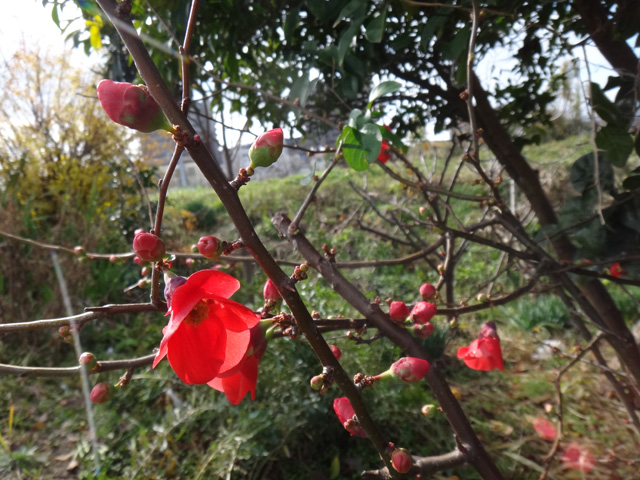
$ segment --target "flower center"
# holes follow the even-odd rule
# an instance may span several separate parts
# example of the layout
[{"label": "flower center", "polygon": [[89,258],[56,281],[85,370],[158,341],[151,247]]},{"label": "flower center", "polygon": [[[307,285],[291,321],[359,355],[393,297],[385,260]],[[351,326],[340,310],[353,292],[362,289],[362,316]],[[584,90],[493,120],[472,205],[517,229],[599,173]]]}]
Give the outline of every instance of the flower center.
[{"label": "flower center", "polygon": [[202,299],[195,305],[191,311],[185,318],[185,319],[182,321],[191,326],[197,326],[203,322],[209,316],[209,312],[210,306],[213,301],[212,299]]}]

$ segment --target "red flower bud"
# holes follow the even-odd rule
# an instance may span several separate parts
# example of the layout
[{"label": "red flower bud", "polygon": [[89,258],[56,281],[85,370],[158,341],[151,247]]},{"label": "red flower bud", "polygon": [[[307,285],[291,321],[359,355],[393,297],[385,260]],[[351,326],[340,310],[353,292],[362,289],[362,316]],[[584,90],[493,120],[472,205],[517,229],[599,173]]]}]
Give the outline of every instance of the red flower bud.
[{"label": "red flower bud", "polygon": [[83,352],[80,356],[79,359],[79,363],[83,365],[90,371],[94,370],[97,367],[98,363],[96,357],[91,353],[87,352]]},{"label": "red flower bud", "polygon": [[110,80],[102,80],[97,87],[98,98],[105,112],[111,120],[119,124],[144,132],[149,132],[160,129],[168,131],[173,130],[156,101],[150,94],[147,87],[143,85],[135,85],[124,82],[114,82]]},{"label": "red flower bud", "polygon": [[251,161],[250,168],[263,167],[268,167],[277,161],[281,154],[283,149],[283,132],[281,128],[277,128],[266,132],[258,137],[249,150],[249,157]]},{"label": "red flower bud", "polygon": [[222,245],[220,241],[214,236],[204,236],[199,239],[197,246],[199,253],[205,257],[211,260],[215,260],[221,256],[222,250]]},{"label": "red flower bud", "polygon": [[391,367],[391,371],[394,376],[408,383],[412,383],[420,380],[427,374],[430,368],[430,364],[425,360],[414,357],[403,357],[394,363]]},{"label": "red flower bud", "polygon": [[395,322],[402,323],[409,317],[410,313],[409,307],[405,303],[401,301],[393,301],[390,305],[389,311],[389,315],[391,319]]},{"label": "red flower bud", "polygon": [[95,385],[91,391],[90,396],[92,403],[96,404],[100,404],[105,402],[111,397],[112,389],[111,385],[107,382],[103,382]]},{"label": "red flower bud", "polygon": [[267,279],[264,285],[263,292],[263,296],[265,301],[278,301],[283,299],[271,279]]},{"label": "red flower bud", "polygon": [[335,358],[339,360],[340,359],[342,354],[341,353],[340,348],[335,345],[329,345],[329,347],[331,350]]},{"label": "red flower bud", "polygon": [[431,303],[422,301],[416,303],[411,312],[410,315],[412,321],[419,324],[424,324],[430,321],[436,313],[437,309],[435,305]]},{"label": "red flower bud", "polygon": [[419,292],[421,296],[424,300],[429,300],[434,297],[436,291],[435,287],[431,284],[429,283],[425,283],[420,287]]},{"label": "red flower bud", "polygon": [[413,464],[411,456],[407,450],[403,448],[396,448],[391,455],[391,462],[394,469],[400,473],[407,473],[411,468]]},{"label": "red flower bud", "polygon": [[413,324],[413,330],[414,334],[419,338],[426,339],[430,337],[434,330],[433,324],[429,322],[424,323],[426,324]]},{"label": "red flower bud", "polygon": [[133,243],[133,249],[139,259],[145,262],[150,261],[158,261],[162,259],[165,253],[165,246],[163,241],[156,235],[149,233],[139,233],[135,235]]}]

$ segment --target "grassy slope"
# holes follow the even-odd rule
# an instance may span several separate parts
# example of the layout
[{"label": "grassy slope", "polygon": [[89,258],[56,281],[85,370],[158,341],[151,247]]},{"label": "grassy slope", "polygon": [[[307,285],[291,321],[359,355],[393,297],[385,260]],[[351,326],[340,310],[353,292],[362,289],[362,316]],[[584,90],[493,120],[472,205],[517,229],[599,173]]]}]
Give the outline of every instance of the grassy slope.
[{"label": "grassy slope", "polygon": [[[308,379],[319,372],[318,364],[303,341],[273,341],[262,361],[257,401],[230,407],[222,395],[206,387],[181,385],[165,361],[155,370],[138,370],[130,386],[104,405],[95,408],[100,441],[101,478],[219,478],[233,471],[232,478],[327,478],[336,457],[341,464],[340,478],[357,478],[361,469],[377,465],[376,456],[365,440],[349,437],[332,413],[331,403],[337,391],[321,397],[308,388]],[[555,411],[554,375],[569,360],[559,357],[535,361],[530,356],[543,341],[552,338],[562,341],[568,353],[577,342],[571,330],[562,329],[568,313],[552,299],[541,297],[459,318],[459,329],[449,332],[444,317],[437,320],[440,342],[432,338],[428,346],[434,353],[446,346],[441,362],[477,430],[509,479],[533,479],[550,445],[535,435],[530,422],[537,416],[555,417],[544,409]],[[12,454],[0,449],[0,471],[8,478],[24,478],[27,471],[40,478],[92,478],[92,457],[88,452],[87,429],[76,379],[60,381],[0,377],[0,432],[11,444]],[[352,220],[359,217],[366,225],[400,236],[398,229],[388,228],[346,182],[374,192],[393,203],[417,213],[416,193],[389,182],[376,166],[363,175],[339,168],[333,172],[306,214],[305,227],[316,246],[328,241],[338,252],[338,260],[386,258],[404,255],[413,249],[365,234]],[[624,460],[635,457],[619,402],[609,397],[609,388],[593,365],[579,364],[561,384],[565,398],[565,444],[576,438],[591,448],[600,462],[589,478],[633,478],[637,468]],[[442,453],[454,445],[442,414],[426,420],[419,411],[422,404],[434,402],[429,390],[421,384],[401,385],[389,381],[364,394],[390,440],[416,454]],[[167,212],[167,241],[174,247],[189,245],[205,232],[231,241],[235,236],[216,197],[208,190],[172,191]],[[288,245],[277,236],[268,219],[281,208],[293,215],[311,187],[301,185],[302,176],[251,183],[240,192],[259,233],[278,256],[290,255]],[[115,357],[146,353],[157,344],[165,319],[155,316],[118,319],[91,326],[82,334],[85,346],[100,355],[111,345]],[[344,272],[371,298],[377,295],[414,302],[420,283],[438,278],[424,261],[412,267],[369,268]],[[454,358],[456,349],[474,336],[482,321],[492,319],[499,324],[507,370],[487,373],[470,371]],[[370,347],[347,341],[342,333],[328,336],[342,349],[345,368],[350,372],[377,373],[387,368],[401,353],[382,339]],[[326,316],[355,314],[320,278],[313,276],[298,286],[310,308]],[[474,247],[460,268],[457,283],[461,296],[475,296],[471,288],[486,276],[487,252]],[[243,287],[235,299],[255,308],[260,307],[260,288],[265,276],[251,267],[233,263],[224,268],[243,280]],[[529,158],[543,166],[577,141],[526,151]],[[617,289],[613,291],[631,321],[635,320],[635,303]],[[581,478],[555,460],[550,473],[557,479]],[[54,340],[47,347],[58,349],[57,357],[73,362],[71,349]],[[443,478],[477,478],[468,468],[442,472]],[[459,216],[466,221],[478,212],[460,205]],[[75,457],[81,465],[67,474],[65,468]],[[480,193],[482,188],[466,184],[465,193]],[[115,382],[118,374],[100,375],[100,380]],[[16,408],[11,426],[8,415],[10,404]],[[520,282],[515,278],[505,281],[504,289]],[[176,267],[181,274],[190,273],[184,263]],[[103,264],[91,269],[97,273],[109,269]],[[425,231],[423,240],[429,241],[436,233]],[[194,225],[194,219],[207,228],[186,228]],[[34,354],[25,359],[33,365]]]}]

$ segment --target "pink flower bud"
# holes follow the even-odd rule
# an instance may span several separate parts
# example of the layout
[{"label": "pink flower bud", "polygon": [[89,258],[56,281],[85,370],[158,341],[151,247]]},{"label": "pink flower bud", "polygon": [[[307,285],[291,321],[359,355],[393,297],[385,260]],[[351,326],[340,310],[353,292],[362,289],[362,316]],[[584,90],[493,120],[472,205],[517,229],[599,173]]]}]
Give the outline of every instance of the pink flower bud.
[{"label": "pink flower bud", "polygon": [[80,355],[79,359],[79,363],[83,365],[90,371],[95,370],[98,365],[97,359],[96,358],[92,353],[88,352],[84,352]]},{"label": "pink flower bud", "polygon": [[394,469],[400,473],[407,473],[411,469],[413,464],[411,456],[407,450],[403,448],[396,448],[391,455],[391,462]]},{"label": "pink flower bud", "polygon": [[75,246],[73,250],[75,255],[81,256],[86,254],[84,247],[80,246]]},{"label": "pink flower bud", "polygon": [[186,266],[189,268],[191,268],[195,262],[193,258],[187,258],[185,261]]},{"label": "pink flower bud", "polygon": [[390,303],[389,314],[391,320],[398,323],[403,323],[409,316],[410,312],[409,308],[404,302],[400,301],[394,301]]},{"label": "pink flower bud", "polygon": [[424,324],[417,324],[417,323],[413,325],[413,332],[418,338],[425,339],[429,338],[434,331],[434,327],[432,323],[427,322]]},{"label": "pink flower bud", "polygon": [[436,409],[435,405],[431,404],[425,404],[421,409],[421,413],[427,418],[431,418],[434,416]]},{"label": "pink flower bud", "polygon": [[338,346],[334,345],[329,345],[329,347],[331,350],[335,358],[339,360],[340,359],[342,354]]},{"label": "pink flower bud", "polygon": [[135,235],[133,243],[133,249],[139,259],[145,262],[152,261],[158,261],[162,259],[165,253],[165,246],[163,241],[156,235],[149,233],[139,233]]},{"label": "pink flower bud", "polygon": [[70,335],[71,335],[70,326],[66,325],[64,326],[59,327],[59,335],[64,338]]},{"label": "pink flower bud", "polygon": [[133,262],[140,266],[144,266],[147,262],[143,261],[140,257],[136,255],[133,259]]},{"label": "pink flower bud", "polygon": [[112,254],[111,256],[110,254],[109,261],[112,263],[117,263],[118,261],[118,257],[114,254]]},{"label": "pink flower bud", "polygon": [[435,287],[431,284],[429,283],[425,283],[420,287],[419,292],[421,296],[424,300],[429,300],[434,297],[436,291]]},{"label": "pink flower bud", "polygon": [[320,374],[315,376],[311,378],[310,383],[311,388],[317,391],[320,391],[324,386],[324,375]]},{"label": "pink flower bud", "polygon": [[425,301],[421,301],[416,303],[411,312],[410,315],[412,321],[419,324],[424,324],[430,321],[436,313],[437,309],[435,305],[431,303]]},{"label": "pink flower bud", "polygon": [[249,151],[249,157],[251,161],[250,168],[263,167],[268,167],[277,161],[281,154],[283,149],[283,132],[281,128],[277,128],[264,133],[256,139]]},{"label": "pink flower bud", "polygon": [[187,282],[187,278],[180,276],[169,276],[166,272],[164,277],[165,283],[164,296],[167,303],[167,306],[170,310],[171,306],[171,302],[173,295],[177,288],[178,288]]},{"label": "pink flower bud", "polygon": [[391,367],[391,371],[394,376],[408,383],[412,383],[420,380],[427,374],[430,368],[430,364],[425,360],[414,357],[403,357],[394,363]]},{"label": "pink flower bud", "polygon": [[264,285],[263,292],[263,296],[265,301],[278,301],[283,299],[271,279],[267,279]]},{"label": "pink flower bud", "polygon": [[112,389],[111,385],[107,382],[103,382],[95,385],[91,391],[90,396],[92,403],[96,404],[100,404],[105,402],[111,397]]},{"label": "pink flower bud", "polygon": [[199,253],[205,257],[211,260],[215,260],[221,256],[222,250],[222,245],[220,241],[214,236],[208,235],[210,236],[204,236],[199,239],[197,246]]},{"label": "pink flower bud", "polygon": [[144,132],[149,132],[161,129],[168,131],[173,130],[156,101],[150,94],[147,87],[143,85],[135,85],[124,82],[114,82],[110,80],[102,80],[97,87],[98,98],[105,112],[111,120],[121,125]]}]

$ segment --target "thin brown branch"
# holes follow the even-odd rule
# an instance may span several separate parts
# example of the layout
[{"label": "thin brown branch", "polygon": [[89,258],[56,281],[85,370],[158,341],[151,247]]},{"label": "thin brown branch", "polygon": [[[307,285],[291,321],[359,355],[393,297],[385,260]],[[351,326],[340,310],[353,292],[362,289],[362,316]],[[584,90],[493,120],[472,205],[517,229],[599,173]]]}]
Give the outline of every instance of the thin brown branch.
[{"label": "thin brown branch", "polygon": [[[30,367],[0,364],[0,373],[25,377],[70,377],[77,376],[80,372],[80,366],[68,367]],[[155,353],[146,356],[123,360],[99,361],[99,368],[94,371],[88,371],[87,374],[95,374],[108,371],[128,369],[150,365],[156,357]]]}]

